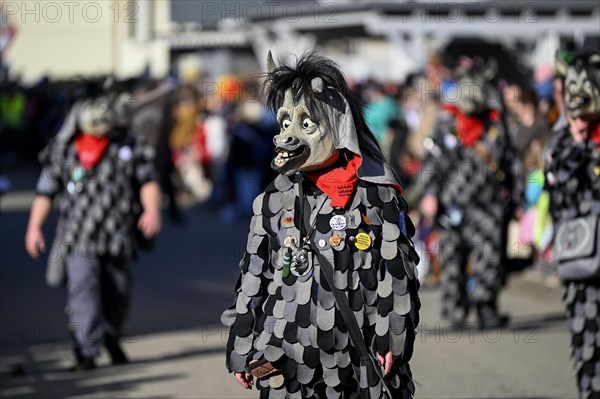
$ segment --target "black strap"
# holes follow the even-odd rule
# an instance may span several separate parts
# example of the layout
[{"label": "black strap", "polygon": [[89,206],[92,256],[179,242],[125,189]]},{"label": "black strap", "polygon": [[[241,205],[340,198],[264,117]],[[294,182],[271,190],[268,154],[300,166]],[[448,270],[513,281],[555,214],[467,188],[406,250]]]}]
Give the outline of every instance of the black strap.
[{"label": "black strap", "polygon": [[[322,273],[329,285],[343,320],[347,328],[350,339],[354,347],[357,351],[361,360],[361,364],[371,365],[382,383],[383,390],[388,393],[391,399],[391,390],[387,385],[388,383],[379,365],[374,363],[375,360],[370,350],[367,346],[361,330],[358,324],[354,313],[351,308],[346,294],[337,288],[334,284],[333,267],[326,257],[320,253],[318,249],[314,247],[314,252],[317,254]],[[365,396],[368,398],[368,394]]]}]

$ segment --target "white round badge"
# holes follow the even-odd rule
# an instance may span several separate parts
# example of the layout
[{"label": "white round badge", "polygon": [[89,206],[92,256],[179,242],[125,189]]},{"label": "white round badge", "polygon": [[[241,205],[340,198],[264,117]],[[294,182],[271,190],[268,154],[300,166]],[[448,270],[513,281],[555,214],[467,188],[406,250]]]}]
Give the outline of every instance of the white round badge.
[{"label": "white round badge", "polygon": [[347,223],[346,218],[342,215],[335,215],[331,218],[329,223],[331,228],[338,231],[343,230],[347,227]]},{"label": "white round badge", "polygon": [[129,162],[132,158],[132,151],[130,147],[128,146],[124,146],[119,149],[118,154],[119,159],[120,159],[125,162]]}]

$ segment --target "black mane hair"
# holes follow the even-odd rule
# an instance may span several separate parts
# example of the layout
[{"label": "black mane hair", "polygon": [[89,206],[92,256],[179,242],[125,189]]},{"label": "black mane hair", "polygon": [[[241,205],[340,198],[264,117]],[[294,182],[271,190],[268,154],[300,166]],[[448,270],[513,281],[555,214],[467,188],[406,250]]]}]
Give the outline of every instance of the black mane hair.
[{"label": "black mane hair", "polygon": [[[295,67],[281,64],[272,71],[266,74],[266,94],[267,104],[273,113],[277,112],[284,100],[285,92],[291,88],[296,102],[303,96],[305,100],[306,106],[317,123],[328,121],[327,114],[323,106],[335,106],[331,104],[318,105],[319,100],[313,91],[311,85],[312,79],[319,77],[323,80],[324,88],[331,90],[341,96],[348,102],[357,132],[358,143],[364,155],[369,156],[385,164],[388,164],[374,135],[367,125],[362,112],[362,106],[351,92],[345,78],[338,65],[333,61],[319,55],[315,51],[302,55],[297,61]],[[327,126],[333,130],[335,126]]]},{"label": "black mane hair", "polygon": [[582,70],[586,70],[589,79],[595,86],[600,88],[600,69],[597,64],[590,64],[589,59],[594,55],[600,54],[598,51],[583,51],[576,54],[569,65],[574,67],[579,74]]}]

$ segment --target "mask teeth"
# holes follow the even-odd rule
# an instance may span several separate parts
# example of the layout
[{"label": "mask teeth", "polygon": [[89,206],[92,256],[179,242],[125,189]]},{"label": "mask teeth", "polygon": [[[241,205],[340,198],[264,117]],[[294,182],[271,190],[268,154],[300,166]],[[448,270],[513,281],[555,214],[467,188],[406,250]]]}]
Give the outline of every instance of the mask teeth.
[{"label": "mask teeth", "polygon": [[274,161],[276,166],[282,166],[287,162],[289,158],[282,155],[282,153],[279,153],[275,159]]}]

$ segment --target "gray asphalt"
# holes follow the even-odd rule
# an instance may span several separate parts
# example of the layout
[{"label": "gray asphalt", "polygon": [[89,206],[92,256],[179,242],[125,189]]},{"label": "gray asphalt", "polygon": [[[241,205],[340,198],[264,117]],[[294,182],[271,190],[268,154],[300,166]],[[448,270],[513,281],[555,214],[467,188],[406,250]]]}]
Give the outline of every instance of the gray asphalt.
[{"label": "gray asphalt", "polygon": [[[247,219],[231,225],[220,225],[215,211],[203,206],[185,210],[185,225],[177,226],[166,220],[154,253],[141,253],[140,263],[135,266],[134,307],[127,329],[126,349],[134,363],[118,368],[106,367],[107,357],[100,359],[100,368],[88,373],[73,374],[63,371],[72,361],[63,311],[65,290],[47,288],[44,283],[44,259],[37,261],[29,259],[22,246],[28,212],[11,208],[0,215],[0,398],[40,398],[72,397],[99,398],[254,398],[257,392],[240,389],[224,369],[223,347],[227,335],[216,326],[221,311],[231,303],[238,262],[244,248],[247,231]],[[456,332],[449,330],[439,319],[439,290],[424,288],[421,294],[423,305],[414,358],[412,362],[415,378],[419,384],[417,398],[575,398],[576,394],[561,300],[562,289],[529,282],[519,276],[512,277],[501,299],[502,308],[514,315],[511,328],[481,334],[475,327]],[[49,242],[54,225],[53,218],[45,229]],[[21,209],[28,205],[25,195]]]}]

